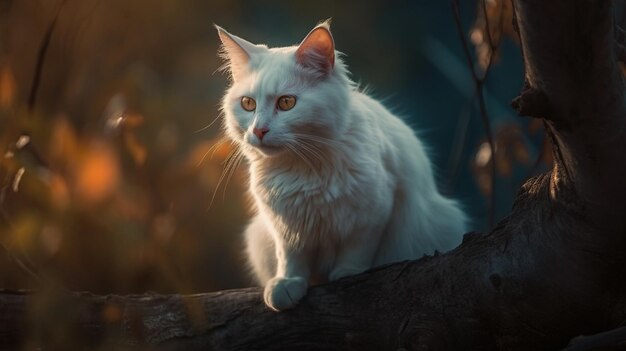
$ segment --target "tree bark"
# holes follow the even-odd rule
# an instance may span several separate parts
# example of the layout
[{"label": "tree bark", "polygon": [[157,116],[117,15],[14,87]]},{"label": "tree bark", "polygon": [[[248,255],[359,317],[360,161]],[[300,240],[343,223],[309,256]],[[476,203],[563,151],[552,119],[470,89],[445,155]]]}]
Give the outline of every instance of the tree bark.
[{"label": "tree bark", "polygon": [[[554,146],[555,166],[550,172],[528,180],[522,187],[509,217],[502,221],[489,234],[467,233],[462,245],[448,253],[382,267],[359,275],[310,289],[305,299],[293,310],[277,313],[264,307],[260,289],[255,288],[194,295],[97,296],[88,294],[58,294],[58,301],[73,301],[73,335],[88,345],[104,342],[130,347],[156,345],[164,349],[213,350],[554,350],[566,347],[570,339],[583,334],[594,334],[618,327],[626,318],[625,288],[626,168],[626,109],[623,79],[618,65],[612,3],[607,0],[516,0],[514,5],[526,66],[526,86],[514,104],[520,113],[543,119]],[[42,299],[36,294],[4,291],[0,296],[0,347],[9,349],[25,341],[47,343],[45,329],[29,316],[29,311]]]}]

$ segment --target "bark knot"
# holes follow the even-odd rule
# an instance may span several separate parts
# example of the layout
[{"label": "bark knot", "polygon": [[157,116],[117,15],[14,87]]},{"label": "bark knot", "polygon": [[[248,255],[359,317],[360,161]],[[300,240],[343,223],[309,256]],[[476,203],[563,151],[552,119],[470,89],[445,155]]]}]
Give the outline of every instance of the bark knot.
[{"label": "bark knot", "polygon": [[519,96],[514,99],[511,103],[511,106],[517,111],[520,116],[530,116],[532,117],[549,119],[552,112],[552,108],[548,98],[544,92],[533,87],[526,81]]}]

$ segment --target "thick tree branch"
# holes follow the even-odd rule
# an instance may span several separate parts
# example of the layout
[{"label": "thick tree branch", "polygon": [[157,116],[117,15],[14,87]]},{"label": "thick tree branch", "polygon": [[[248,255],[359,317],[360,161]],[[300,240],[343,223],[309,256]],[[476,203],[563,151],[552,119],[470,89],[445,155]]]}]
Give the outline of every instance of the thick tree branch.
[{"label": "thick tree branch", "polygon": [[580,336],[573,339],[564,351],[581,351],[614,350],[621,350],[626,349],[626,327],[622,327],[612,330],[588,336]]},{"label": "thick tree branch", "polygon": [[[606,0],[516,0],[517,23],[525,55],[527,88],[536,93],[522,95],[518,101],[531,115],[540,110],[554,147],[556,163],[552,172],[530,179],[521,189],[511,215],[488,234],[468,233],[460,247],[446,254],[393,265],[311,289],[301,304],[292,310],[274,314],[263,305],[258,288],[188,296],[170,295],[126,296],[60,295],[59,300],[73,302],[72,318],[76,335],[86,335],[84,343],[113,340],[117,346],[159,345],[166,349],[209,350],[398,350],[553,350],[565,347],[574,336],[594,334],[615,328],[626,319],[625,204],[626,149],[624,84],[617,65],[611,3]],[[30,306],[47,306],[35,295],[0,293],[0,347],[12,348],[26,339],[45,344],[45,333],[29,334],[29,330],[46,329],[27,316]]]}]

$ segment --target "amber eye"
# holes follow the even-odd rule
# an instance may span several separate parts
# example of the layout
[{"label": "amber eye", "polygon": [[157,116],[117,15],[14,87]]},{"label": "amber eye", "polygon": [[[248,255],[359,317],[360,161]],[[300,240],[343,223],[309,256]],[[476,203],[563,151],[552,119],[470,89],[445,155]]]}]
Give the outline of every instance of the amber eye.
[{"label": "amber eye", "polygon": [[296,96],[286,95],[278,98],[277,105],[277,106],[280,110],[287,111],[291,109],[295,106],[296,102]]},{"label": "amber eye", "polygon": [[254,111],[256,108],[256,104],[255,100],[249,97],[245,96],[241,98],[241,105],[244,110],[249,111]]}]

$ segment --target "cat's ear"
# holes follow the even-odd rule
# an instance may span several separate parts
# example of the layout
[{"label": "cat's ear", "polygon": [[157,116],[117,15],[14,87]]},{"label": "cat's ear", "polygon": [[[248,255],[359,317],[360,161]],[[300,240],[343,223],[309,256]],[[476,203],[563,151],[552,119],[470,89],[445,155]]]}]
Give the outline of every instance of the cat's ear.
[{"label": "cat's ear", "polygon": [[309,33],[300,44],[296,52],[296,59],[299,64],[305,67],[312,68],[324,74],[330,73],[334,67],[335,59],[335,50],[334,41],[330,29],[330,21],[328,20],[317,26],[312,30]]},{"label": "cat's ear", "polygon": [[220,39],[222,43],[221,53],[220,54],[227,62],[225,68],[231,71],[233,80],[236,81],[248,72],[250,59],[253,55],[261,53],[265,48],[264,46],[256,45],[229,33],[219,26],[215,25]]}]

